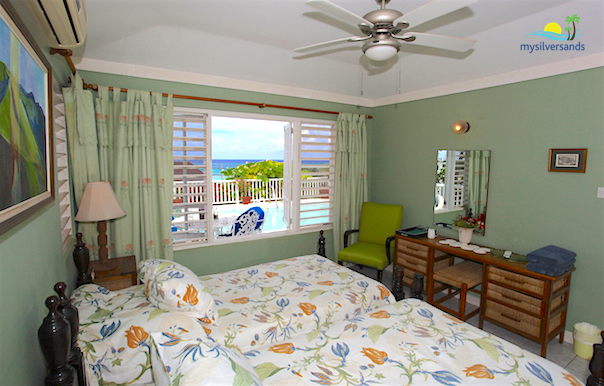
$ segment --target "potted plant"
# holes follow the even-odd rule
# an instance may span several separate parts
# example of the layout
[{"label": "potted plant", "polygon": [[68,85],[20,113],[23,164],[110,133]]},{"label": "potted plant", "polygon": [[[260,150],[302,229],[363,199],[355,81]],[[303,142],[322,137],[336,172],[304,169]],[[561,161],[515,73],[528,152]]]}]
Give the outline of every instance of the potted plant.
[{"label": "potted plant", "polygon": [[476,228],[484,228],[484,222],[470,216],[462,216],[461,214],[453,221],[453,225],[457,227],[459,234],[459,240],[463,245],[467,245],[471,242],[473,230]]},{"label": "potted plant", "polygon": [[243,204],[249,204],[251,203],[251,199],[252,197],[250,196],[249,187],[250,183],[243,178],[236,178],[237,187],[239,192],[239,196],[242,201]]}]

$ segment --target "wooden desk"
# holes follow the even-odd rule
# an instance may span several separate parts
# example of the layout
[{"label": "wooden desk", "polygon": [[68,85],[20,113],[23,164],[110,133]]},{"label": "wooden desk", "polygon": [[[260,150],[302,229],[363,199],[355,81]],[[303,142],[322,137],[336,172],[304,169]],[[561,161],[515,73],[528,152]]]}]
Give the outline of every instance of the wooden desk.
[{"label": "wooden desk", "polygon": [[[485,319],[541,344],[541,356],[546,357],[547,343],[559,335],[559,342],[563,343],[569,296],[569,292],[571,275],[575,268],[557,277],[553,277],[537,273],[526,269],[526,263],[514,262],[489,254],[480,254],[439,243],[444,238],[439,236],[435,239],[421,238],[409,238],[397,234],[394,266],[400,265],[405,268],[405,284],[409,285],[414,272],[423,272],[426,276],[425,284],[428,302],[433,304],[435,291],[433,276],[434,271],[444,268],[451,263],[454,257],[466,259],[482,264],[483,268],[479,327],[482,328]],[[446,265],[442,261],[449,261]],[[408,276],[407,270],[411,271]]]},{"label": "wooden desk", "polygon": [[135,256],[126,256],[124,257],[114,258],[109,260],[117,262],[117,266],[113,269],[108,271],[97,271],[101,266],[99,260],[91,261],[89,265],[89,272],[93,278],[92,283],[102,286],[110,290],[116,290],[126,288],[138,284],[136,264]]}]

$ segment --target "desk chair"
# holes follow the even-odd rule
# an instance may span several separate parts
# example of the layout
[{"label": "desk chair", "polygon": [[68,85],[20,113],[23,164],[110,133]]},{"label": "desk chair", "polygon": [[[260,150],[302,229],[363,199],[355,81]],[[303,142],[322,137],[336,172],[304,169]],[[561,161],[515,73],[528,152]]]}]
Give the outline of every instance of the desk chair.
[{"label": "desk chair", "polygon": [[[482,264],[475,263],[467,260],[465,261],[434,272],[433,275],[433,280],[446,284],[449,290],[449,294],[431,302],[435,306],[440,309],[455,316],[460,320],[465,321],[478,313],[480,308],[466,314],[466,306],[467,292],[471,290],[482,282],[483,269]],[[459,306],[459,310],[457,311],[443,305],[443,302],[453,297],[458,294],[460,295]],[[451,292],[451,287],[457,288],[457,290]],[[475,290],[473,291],[481,293]]]},{"label": "desk chair", "polygon": [[[359,229],[351,230],[346,231],[344,235],[344,249],[338,252],[338,263],[341,264],[345,261],[364,266],[372,267],[377,269],[377,278],[381,283],[382,277],[383,269],[391,263],[391,249],[390,244],[394,239],[395,231],[400,228],[402,220],[403,211],[403,207],[399,205],[382,204],[365,202],[362,207]],[[358,242],[349,246],[348,240],[350,235],[358,232]]]}]

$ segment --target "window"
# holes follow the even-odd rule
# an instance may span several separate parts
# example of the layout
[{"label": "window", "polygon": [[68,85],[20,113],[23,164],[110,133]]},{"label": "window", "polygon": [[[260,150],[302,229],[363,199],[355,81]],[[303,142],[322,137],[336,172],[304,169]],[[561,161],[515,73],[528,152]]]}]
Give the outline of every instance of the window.
[{"label": "window", "polygon": [[[335,121],[304,120],[255,114],[245,114],[203,111],[192,109],[175,109],[173,141],[174,167],[174,185],[172,229],[174,246],[178,248],[195,245],[221,243],[241,240],[243,236],[231,236],[234,223],[243,212],[252,207],[260,207],[265,214],[261,224],[249,237],[265,237],[269,235],[300,232],[331,227],[333,219],[333,208]],[[259,178],[240,180],[220,179],[220,170],[245,161],[221,160],[212,156],[214,150],[219,154],[227,137],[223,137],[221,125],[229,119],[236,122],[237,140],[247,143],[248,147],[263,149],[270,141],[284,143],[278,153],[269,158],[274,161],[283,162],[283,177]],[[284,134],[274,138],[252,139],[253,127],[261,123],[282,128]],[[258,149],[257,157],[242,154],[239,158],[259,160],[264,158]],[[249,196],[251,203],[247,205],[243,204],[243,196]]]},{"label": "window", "polygon": [[65,115],[65,105],[63,100],[63,96],[57,82],[53,82],[53,97],[54,112],[53,110],[55,141],[55,153],[57,168],[58,189],[57,196],[59,201],[60,221],[63,250],[68,252],[73,246],[73,232],[70,191],[71,184],[69,172],[69,160],[67,147],[67,137]]},{"label": "window", "polygon": [[203,113],[197,114],[175,113],[174,120],[173,143],[174,165],[174,185],[172,231],[174,245],[208,242],[208,231],[210,227],[207,214],[210,203],[208,194],[211,175],[211,159],[209,149],[210,137],[210,131],[208,127],[208,115]]},{"label": "window", "polygon": [[467,173],[467,160],[465,151],[448,150],[442,150],[438,152],[437,167],[437,179],[435,195],[435,210],[444,212],[459,210],[463,208],[467,199],[467,189],[465,189],[465,182],[468,178]]}]

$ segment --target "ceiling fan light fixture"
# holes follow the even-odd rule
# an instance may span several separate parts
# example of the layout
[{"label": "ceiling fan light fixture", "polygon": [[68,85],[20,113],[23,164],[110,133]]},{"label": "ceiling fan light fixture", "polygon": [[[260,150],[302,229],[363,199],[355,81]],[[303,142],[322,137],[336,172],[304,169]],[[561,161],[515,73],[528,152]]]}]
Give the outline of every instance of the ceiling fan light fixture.
[{"label": "ceiling fan light fixture", "polygon": [[363,45],[362,49],[365,54],[370,60],[377,61],[384,61],[389,59],[393,57],[397,54],[400,49],[400,43],[392,39],[383,39],[381,40],[373,40],[369,41]]}]

